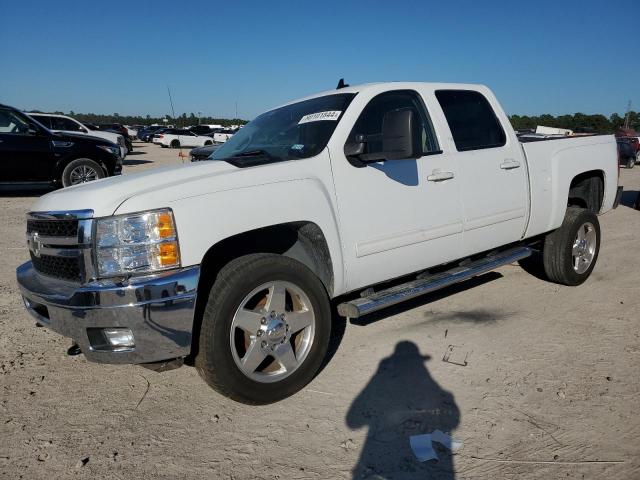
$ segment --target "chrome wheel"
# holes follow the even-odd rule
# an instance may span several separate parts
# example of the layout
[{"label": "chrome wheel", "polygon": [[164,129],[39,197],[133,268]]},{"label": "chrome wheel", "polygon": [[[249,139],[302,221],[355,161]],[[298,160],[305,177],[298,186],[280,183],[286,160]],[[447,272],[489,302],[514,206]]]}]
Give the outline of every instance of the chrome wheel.
[{"label": "chrome wheel", "polygon": [[236,311],[232,321],[229,341],[234,361],[243,374],[253,380],[263,383],[277,382],[291,375],[305,360],[313,344],[315,333],[315,316],[312,304],[307,295],[302,289],[291,283],[283,281],[275,281],[260,285],[245,297]]},{"label": "chrome wheel", "polygon": [[581,274],[585,273],[589,268],[595,256],[597,248],[597,239],[595,227],[592,223],[588,222],[579,227],[572,249],[573,267],[576,273]]},{"label": "chrome wheel", "polygon": [[92,181],[99,179],[98,173],[93,167],[86,165],[78,165],[71,171],[69,176],[71,185],[75,185]]}]

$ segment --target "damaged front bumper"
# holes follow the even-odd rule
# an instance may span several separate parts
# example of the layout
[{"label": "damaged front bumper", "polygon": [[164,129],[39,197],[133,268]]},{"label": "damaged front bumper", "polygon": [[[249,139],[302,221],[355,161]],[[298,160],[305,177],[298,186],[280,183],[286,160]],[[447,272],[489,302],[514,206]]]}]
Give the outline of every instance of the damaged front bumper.
[{"label": "damaged front bumper", "polygon": [[[196,266],[120,281],[95,281],[82,286],[43,275],[36,271],[30,260],[16,269],[17,279],[27,310],[39,323],[64,336],[71,338],[77,343],[88,360],[103,363],[150,363],[188,356],[190,352],[198,281],[200,269]],[[106,333],[115,329],[131,330],[133,344],[126,347],[110,345]]]}]

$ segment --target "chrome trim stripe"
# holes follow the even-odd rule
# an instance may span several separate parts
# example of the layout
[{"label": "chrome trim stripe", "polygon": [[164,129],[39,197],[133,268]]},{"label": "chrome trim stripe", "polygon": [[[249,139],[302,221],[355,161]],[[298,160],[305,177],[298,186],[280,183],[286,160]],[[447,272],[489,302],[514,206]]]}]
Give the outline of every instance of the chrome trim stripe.
[{"label": "chrome trim stripe", "polygon": [[82,210],[60,211],[45,211],[27,212],[27,219],[44,220],[61,220],[88,219],[93,217],[94,212],[90,209],[86,209]]},{"label": "chrome trim stripe", "polygon": [[[38,235],[38,240],[42,245],[51,246],[82,246],[78,244],[78,239],[75,237],[51,237]],[[29,234],[27,234],[27,240],[30,238]]]},{"label": "chrome trim stripe", "polygon": [[77,248],[59,248],[43,246],[38,251],[38,255],[45,255],[58,257],[63,258],[77,258],[83,256],[83,249]]}]

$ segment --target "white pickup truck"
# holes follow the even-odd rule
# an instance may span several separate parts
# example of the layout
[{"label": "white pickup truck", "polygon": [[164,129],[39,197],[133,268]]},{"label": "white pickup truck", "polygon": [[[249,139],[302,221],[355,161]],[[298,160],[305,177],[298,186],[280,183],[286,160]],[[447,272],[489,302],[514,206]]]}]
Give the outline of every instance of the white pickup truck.
[{"label": "white pickup truck", "polygon": [[342,88],[307,97],[262,114],[238,132],[206,161],[102,180],[49,193],[37,200],[27,218],[27,237],[31,259],[16,270],[25,305],[37,322],[73,339],[89,361],[111,363],[138,363],[157,369],[174,367],[184,362],[194,366],[211,387],[238,401],[255,404],[274,402],[298,391],[316,375],[327,350],[332,323],[332,299],[341,316],[354,318],[517,261],[527,268],[539,265],[551,281],[573,286],[584,282],[594,268],[600,245],[599,215],[617,206],[620,195],[615,137],[600,136],[520,143],[492,92],[484,86],[464,84],[382,83]]}]

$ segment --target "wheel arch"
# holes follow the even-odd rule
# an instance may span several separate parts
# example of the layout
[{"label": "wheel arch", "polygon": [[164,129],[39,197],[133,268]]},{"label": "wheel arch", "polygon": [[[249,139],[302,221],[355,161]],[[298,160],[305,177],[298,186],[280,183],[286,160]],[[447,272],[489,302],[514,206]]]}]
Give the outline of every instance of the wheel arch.
[{"label": "wheel arch", "polygon": [[567,203],[567,207],[575,206],[587,209],[593,213],[598,214],[602,208],[604,197],[604,171],[600,170],[591,170],[576,175],[571,181],[569,188]]},{"label": "wheel arch", "polygon": [[270,253],[279,254],[297,260],[308,268],[318,277],[325,288],[329,297],[333,298],[334,284],[334,276],[332,260],[327,240],[322,230],[316,223],[309,221],[295,221],[267,226],[239,233],[221,240],[210,247],[205,254],[201,262],[193,330],[191,352],[188,359],[193,359],[197,354],[202,317],[207,301],[209,292],[215,281],[220,270],[231,261],[239,257],[254,253]]}]

